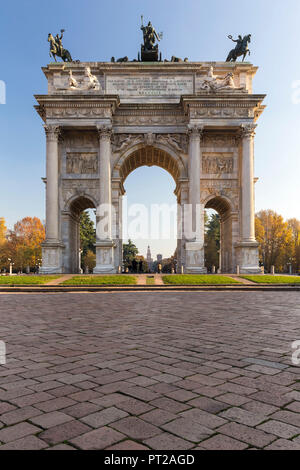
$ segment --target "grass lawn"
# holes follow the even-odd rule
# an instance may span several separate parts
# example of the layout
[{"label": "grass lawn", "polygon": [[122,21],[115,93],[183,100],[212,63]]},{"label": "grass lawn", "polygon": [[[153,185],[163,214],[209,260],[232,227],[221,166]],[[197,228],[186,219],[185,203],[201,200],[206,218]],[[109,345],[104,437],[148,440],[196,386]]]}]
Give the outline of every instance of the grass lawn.
[{"label": "grass lawn", "polygon": [[188,274],[184,275],[170,275],[162,276],[163,281],[165,284],[180,285],[203,285],[201,284],[210,285],[239,284],[239,282],[229,277],[220,275],[199,275]]},{"label": "grass lawn", "polygon": [[62,276],[60,275],[23,275],[25,276],[20,275],[18,276],[0,276],[0,285],[41,285],[58,278]]},{"label": "grass lawn", "polygon": [[60,285],[70,285],[74,286],[87,285],[135,285],[137,280],[134,276],[126,275],[95,275],[91,276],[75,276],[72,278],[61,283]]},{"label": "grass lawn", "polygon": [[244,275],[240,277],[242,277],[256,283],[263,284],[300,284],[300,276],[287,276],[265,275],[250,275],[244,276]]},{"label": "grass lawn", "polygon": [[146,284],[149,285],[155,285],[155,281],[154,277],[147,277],[146,280]]}]

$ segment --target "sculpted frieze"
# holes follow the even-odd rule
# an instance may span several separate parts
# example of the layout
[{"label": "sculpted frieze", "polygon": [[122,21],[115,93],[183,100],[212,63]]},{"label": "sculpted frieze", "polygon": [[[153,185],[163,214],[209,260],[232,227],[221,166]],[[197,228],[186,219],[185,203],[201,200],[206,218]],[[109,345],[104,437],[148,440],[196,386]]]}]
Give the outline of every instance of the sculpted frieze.
[{"label": "sculpted frieze", "polygon": [[186,134],[163,134],[147,133],[145,134],[113,134],[112,139],[112,144],[113,152],[122,152],[129,148],[141,143],[151,146],[155,145],[155,143],[162,144],[173,148],[175,151],[187,153],[188,151],[188,138]]},{"label": "sculpted frieze", "polygon": [[202,154],[202,169],[203,173],[210,174],[220,174],[229,173],[229,174],[233,172],[233,166],[234,162],[232,154],[212,153],[207,154]]},{"label": "sculpted frieze", "polygon": [[98,117],[109,118],[111,117],[111,113],[109,109],[102,107],[89,107],[83,105],[79,107],[52,107],[46,106],[46,114],[48,118],[83,118]]},{"label": "sculpted frieze", "polygon": [[249,108],[240,107],[236,108],[216,107],[202,107],[198,108],[191,108],[190,113],[190,117],[194,118],[201,117],[207,117],[216,118],[214,117],[224,118],[228,117],[232,118],[236,117],[241,118],[247,118],[254,117],[254,113],[253,109]]},{"label": "sculpted frieze", "polygon": [[66,156],[66,174],[98,174],[98,154],[95,152],[84,153],[82,152],[68,152]]}]

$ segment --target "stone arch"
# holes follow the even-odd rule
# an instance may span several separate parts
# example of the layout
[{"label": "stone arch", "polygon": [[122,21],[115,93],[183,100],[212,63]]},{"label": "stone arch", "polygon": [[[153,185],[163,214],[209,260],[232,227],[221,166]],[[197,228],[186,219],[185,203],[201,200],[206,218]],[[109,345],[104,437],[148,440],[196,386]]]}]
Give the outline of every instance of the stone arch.
[{"label": "stone arch", "polygon": [[80,257],[79,253],[80,247],[80,214],[87,209],[91,208],[92,209],[97,207],[97,202],[94,197],[83,192],[74,195],[68,199],[62,212],[61,226],[62,236],[62,240],[65,248],[63,254],[63,264],[65,272],[69,272],[76,273],[80,272]]},{"label": "stone arch", "polygon": [[89,195],[84,192],[79,194],[74,195],[68,199],[65,205],[64,211],[79,214],[83,211],[90,208],[97,208],[97,202],[93,196]]},{"label": "stone arch", "polygon": [[235,255],[233,247],[233,233],[234,221],[233,215],[234,213],[233,208],[234,206],[232,202],[227,196],[221,195],[209,195],[204,202],[204,209],[213,209],[220,215],[220,240],[219,263],[219,269],[224,273],[233,273],[235,264]]},{"label": "stone arch", "polygon": [[169,172],[174,179],[176,183],[180,177],[187,177],[187,171],[182,159],[174,150],[163,144],[155,143],[155,145],[138,144],[130,148],[122,154],[120,156],[113,167],[113,176],[122,178],[121,179],[123,183],[128,175],[137,168],[141,166],[158,166]]}]

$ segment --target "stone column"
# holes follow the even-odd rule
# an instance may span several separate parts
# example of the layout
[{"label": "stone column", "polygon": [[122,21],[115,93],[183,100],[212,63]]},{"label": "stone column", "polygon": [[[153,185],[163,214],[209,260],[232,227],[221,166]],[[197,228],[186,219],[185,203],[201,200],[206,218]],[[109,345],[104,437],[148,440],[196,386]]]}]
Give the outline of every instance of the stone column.
[{"label": "stone column", "polygon": [[242,177],[241,181],[242,185],[242,242],[251,242],[255,241],[255,220],[254,197],[254,144],[255,126],[246,126],[242,128]]},{"label": "stone column", "polygon": [[240,274],[251,273],[260,273],[258,253],[258,244],[255,238],[255,217],[254,194],[254,139],[256,124],[241,125],[242,157],[241,170],[241,193],[242,197],[241,206],[241,234],[240,241],[237,245],[237,263],[240,267]]},{"label": "stone column", "polygon": [[58,144],[60,132],[59,126],[53,125],[44,125],[46,136],[46,214],[46,237],[45,241],[42,245],[43,256],[43,264],[40,271],[42,273],[63,273],[62,262],[62,251],[63,245],[61,242],[59,232],[59,186],[58,181],[59,175],[58,171],[59,166],[58,161],[59,157],[58,148]]},{"label": "stone column", "polygon": [[46,241],[51,242],[57,242],[59,237],[58,230],[58,142],[60,131],[60,127],[52,125],[48,126],[45,126],[46,140],[46,175],[47,179],[46,196]]},{"label": "stone column", "polygon": [[190,240],[186,242],[185,248],[186,250],[186,272],[195,273],[204,273],[207,271],[204,265],[204,211],[203,206],[201,203],[201,194],[200,181],[202,168],[201,145],[201,139],[203,132],[203,127],[192,125],[194,126],[189,126],[189,207],[191,218],[189,225],[194,234],[191,240],[189,234],[185,232],[185,236]]},{"label": "stone column", "polygon": [[115,272],[114,261],[114,243],[112,239],[112,206],[111,183],[111,157],[112,153],[111,146],[111,137],[112,131],[111,126],[107,125],[97,126],[99,138],[99,168],[100,174],[99,201],[99,205],[97,209],[96,250],[96,266],[93,273],[111,273]]}]

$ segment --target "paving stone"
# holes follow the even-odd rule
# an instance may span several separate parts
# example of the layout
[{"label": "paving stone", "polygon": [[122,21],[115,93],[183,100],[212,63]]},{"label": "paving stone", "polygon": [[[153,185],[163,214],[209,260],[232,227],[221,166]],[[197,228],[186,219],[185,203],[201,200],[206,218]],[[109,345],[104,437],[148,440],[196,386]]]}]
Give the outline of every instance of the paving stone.
[{"label": "paving stone", "polygon": [[43,440],[50,444],[55,444],[62,443],[66,441],[70,440],[87,432],[91,430],[91,428],[85,424],[79,421],[72,420],[72,421],[52,427],[40,433],[38,437]]},{"label": "paving stone", "polygon": [[41,450],[46,448],[47,444],[35,436],[31,435],[8,443],[2,446],[0,446],[0,450],[13,450],[11,451],[18,450]]},{"label": "paving stone", "polygon": [[214,429],[226,423],[228,421],[227,420],[219,416],[223,415],[215,416],[214,414],[198,409],[193,408],[195,409],[188,410],[181,413],[180,414],[181,417],[197,422],[210,429]]},{"label": "paving stone", "polygon": [[134,439],[144,440],[160,433],[161,431],[156,427],[151,424],[144,421],[138,418],[134,417],[128,417],[113,423],[112,422],[111,426],[118,431]]},{"label": "paving stone", "polygon": [[212,430],[202,425],[195,421],[192,423],[190,419],[184,418],[179,418],[175,420],[165,424],[161,426],[161,428],[178,436],[186,440],[191,441],[197,443],[207,438],[214,433]]},{"label": "paving stone", "polygon": [[157,407],[175,414],[186,410],[190,408],[191,407],[187,405],[168,398],[158,398],[160,399],[153,400],[150,404],[155,407]]},{"label": "paving stone", "polygon": [[198,395],[187,390],[174,390],[176,391],[169,392],[165,394],[167,397],[181,402],[185,402],[198,397]]},{"label": "paving stone", "polygon": [[164,410],[160,409],[155,409],[153,410],[148,412],[144,414],[140,415],[140,418],[156,426],[160,426],[160,425],[175,419],[177,416],[174,414]]},{"label": "paving stone", "polygon": [[126,436],[110,428],[106,427],[101,428],[97,429],[84,434],[79,437],[70,440],[70,443],[83,450],[99,450],[104,449],[118,442],[123,440]]},{"label": "paving stone", "polygon": [[102,407],[98,405],[92,403],[86,402],[82,402],[76,404],[60,410],[61,412],[71,416],[78,419],[101,410]]},{"label": "paving stone", "polygon": [[133,415],[139,415],[153,409],[153,406],[149,405],[149,404],[134,398],[126,397],[128,398],[121,401],[117,404],[118,408],[127,412]]},{"label": "paving stone", "polygon": [[232,438],[225,435],[218,434],[202,442],[201,443],[201,447],[208,450],[244,450],[248,448],[248,444],[245,443]]},{"label": "paving stone", "polygon": [[28,419],[36,416],[41,414],[41,411],[31,406],[27,406],[27,407],[17,409],[1,415],[1,421],[7,425],[9,426],[10,425],[15,424],[19,422],[28,420]]},{"label": "paving stone", "polygon": [[237,407],[232,407],[227,410],[220,413],[219,416],[231,421],[236,421],[236,422],[250,426],[256,426],[261,423],[266,419],[265,415],[261,414],[262,415]]},{"label": "paving stone", "polygon": [[115,421],[119,420],[129,415],[125,412],[119,409],[114,407],[110,407],[110,408],[105,409],[81,418],[81,421],[85,423],[94,428],[99,428],[104,426]]},{"label": "paving stone", "polygon": [[32,423],[37,425],[45,429],[47,429],[67,422],[72,421],[72,417],[64,413],[56,411],[48,413],[42,413],[44,414],[31,418],[30,420]]},{"label": "paving stone", "polygon": [[300,444],[298,444],[292,441],[284,439],[278,439],[268,446],[266,446],[264,450],[295,450],[299,451],[300,449]]},{"label": "paving stone", "polygon": [[277,362],[259,359],[257,358],[245,358],[241,361],[247,362],[251,364],[256,364],[264,366],[281,370],[288,368],[289,367],[285,364],[284,364]]},{"label": "paving stone", "polygon": [[7,427],[0,430],[0,443],[1,441],[5,443],[6,443],[17,440],[20,438],[30,435],[36,434],[41,429],[37,427],[30,424],[26,422],[21,422],[23,423],[16,424],[12,426]]},{"label": "paving stone", "polygon": [[[270,416],[269,415],[270,419],[274,419],[280,421],[296,426],[300,429],[300,413],[296,413],[288,411],[283,410],[279,410],[281,411],[276,412]],[[299,433],[300,435],[300,430]]]},{"label": "paving stone", "polygon": [[37,403],[35,406],[39,409],[45,412],[49,412],[59,410],[68,407],[77,403],[77,402],[67,397],[60,397],[58,398],[52,399],[41,403]]},{"label": "paving stone", "polygon": [[146,447],[146,446],[131,440],[126,440],[113,445],[106,448],[106,450],[119,450],[124,451],[143,450],[149,450],[149,447]]},{"label": "paving stone", "polygon": [[299,434],[300,434],[300,428],[280,421],[272,420],[270,420],[260,425],[256,428],[270,433],[279,437],[289,439]]},{"label": "paving stone", "polygon": [[229,407],[228,404],[223,403],[213,399],[205,397],[199,397],[188,402],[188,406],[189,405],[193,407],[199,408],[210,413],[218,413]]},{"label": "paving stone", "polygon": [[185,440],[168,433],[163,433],[151,438],[144,441],[145,445],[149,446],[150,449],[161,450],[187,450],[193,448],[194,444]]},{"label": "paving stone", "polygon": [[224,425],[218,429],[218,433],[223,434],[238,440],[245,442],[250,445],[261,448],[266,446],[272,442],[276,439],[275,435],[265,433],[263,430],[253,428],[233,422]]}]

